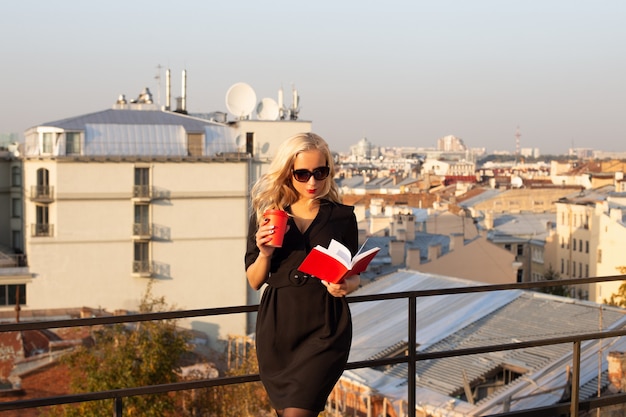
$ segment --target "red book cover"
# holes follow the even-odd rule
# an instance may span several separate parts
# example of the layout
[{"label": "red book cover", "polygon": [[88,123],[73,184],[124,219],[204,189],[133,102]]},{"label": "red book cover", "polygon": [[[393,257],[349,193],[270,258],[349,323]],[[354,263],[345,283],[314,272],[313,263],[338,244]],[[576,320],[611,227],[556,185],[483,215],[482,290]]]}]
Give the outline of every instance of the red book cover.
[{"label": "red book cover", "polygon": [[327,282],[338,283],[345,277],[363,272],[375,256],[379,252],[380,248],[376,247],[363,252],[363,246],[356,255],[352,258],[349,250],[339,242],[333,239],[327,248],[318,245],[309,253],[298,269],[302,272],[316,277]]}]

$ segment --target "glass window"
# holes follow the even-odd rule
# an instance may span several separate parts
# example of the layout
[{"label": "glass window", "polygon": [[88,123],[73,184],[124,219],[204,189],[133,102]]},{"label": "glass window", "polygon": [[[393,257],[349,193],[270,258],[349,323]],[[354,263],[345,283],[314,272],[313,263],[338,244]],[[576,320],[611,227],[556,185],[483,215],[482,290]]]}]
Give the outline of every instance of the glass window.
[{"label": "glass window", "polygon": [[81,136],[79,132],[65,132],[66,144],[66,155],[81,155]]},{"label": "glass window", "polygon": [[21,168],[17,166],[13,166],[11,170],[12,175],[11,179],[11,183],[13,187],[18,187],[22,185],[22,183]]},{"label": "glass window", "polygon": [[22,215],[22,200],[19,198],[12,198],[11,202],[12,204],[12,217],[16,218],[20,218]]},{"label": "glass window", "polygon": [[589,241],[585,241],[585,253],[589,253]]},{"label": "glass window", "polygon": [[16,250],[23,250],[23,241],[22,232],[19,230],[13,230],[12,233],[12,247]]},{"label": "glass window", "polygon": [[19,300],[20,305],[26,305],[26,284],[12,284],[10,285],[0,285],[0,306],[9,306],[16,305],[16,300],[20,299]]},{"label": "glass window", "polygon": [[579,239],[579,251],[582,252],[583,250],[583,246],[582,239]]},{"label": "glass window", "polygon": [[576,239],[572,238],[572,247],[573,251],[576,251]]},{"label": "glass window", "polygon": [[149,168],[137,168],[136,166],[134,174],[134,197],[150,197],[150,187],[149,172]]},{"label": "glass window", "polygon": [[54,138],[54,134],[52,133],[43,133],[42,142],[42,148],[41,152],[45,154],[51,154],[53,151]]}]

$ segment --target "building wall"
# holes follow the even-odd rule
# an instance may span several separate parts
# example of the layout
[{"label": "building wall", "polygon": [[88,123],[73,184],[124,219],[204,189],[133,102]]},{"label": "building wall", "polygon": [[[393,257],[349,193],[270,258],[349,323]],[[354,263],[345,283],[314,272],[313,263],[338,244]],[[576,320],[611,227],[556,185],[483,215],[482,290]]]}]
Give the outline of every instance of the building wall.
[{"label": "building wall", "polygon": [[[182,309],[191,309],[243,305],[247,303],[247,285],[243,265],[248,213],[248,161],[232,162],[81,162],[74,160],[25,160],[24,182],[27,189],[36,184],[36,171],[40,168],[49,169],[50,185],[54,186],[54,200],[50,205],[50,223],[55,227],[52,236],[33,237],[28,232],[26,240],[30,271],[35,276],[28,290],[28,307],[40,309],[73,306],[101,307],[109,311],[120,309],[136,310],[147,285],[147,279],[133,274],[134,243],[138,240],[133,237],[134,209],[133,191],[135,167],[147,167],[150,172],[151,185],[159,197],[149,202],[149,221],[154,227],[149,245],[155,283],[153,291],[156,296],[164,295],[167,303]],[[212,339],[232,332],[241,333],[247,330],[245,315],[232,315],[217,319],[197,317],[190,323],[194,329],[207,332]],[[36,202],[27,201],[25,213],[27,227],[35,223]]]},{"label": "building wall", "polygon": [[[623,246],[626,241],[626,228],[622,222],[621,209],[612,208],[610,212],[604,211],[602,215],[598,217],[598,227],[601,232],[599,235],[596,257],[600,256],[601,258],[597,259],[596,272],[597,276],[609,276],[621,274],[619,267],[626,267],[626,261]],[[618,293],[619,288],[623,281],[615,281],[594,284],[590,290],[590,299],[597,302],[602,302],[610,299],[611,295]]]}]

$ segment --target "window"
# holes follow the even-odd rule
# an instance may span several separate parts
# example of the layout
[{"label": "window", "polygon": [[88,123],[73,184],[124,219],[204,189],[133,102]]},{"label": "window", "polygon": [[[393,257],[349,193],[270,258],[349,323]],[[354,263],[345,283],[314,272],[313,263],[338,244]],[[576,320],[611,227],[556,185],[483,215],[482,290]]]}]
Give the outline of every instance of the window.
[{"label": "window", "polygon": [[66,148],[66,155],[81,155],[81,134],[78,132],[65,132]]},{"label": "window", "polygon": [[11,169],[11,185],[14,187],[20,187],[22,184],[21,168],[17,166],[13,166]]},{"label": "window", "polygon": [[583,252],[583,246],[582,239],[579,239],[579,251],[582,252]]},{"label": "window", "polygon": [[577,277],[582,278],[583,276],[583,267],[582,263],[579,263],[579,276]]},{"label": "window", "polygon": [[11,284],[9,285],[0,285],[0,306],[12,306],[17,304],[16,302],[18,299],[21,306],[26,304],[26,284]]},{"label": "window", "polygon": [[32,236],[52,236],[52,228],[49,222],[49,207],[45,205],[36,205],[36,223],[32,231]]},{"label": "window", "polygon": [[522,270],[521,268],[517,270],[517,281],[515,282],[519,283],[523,282],[523,268]]},{"label": "window", "polygon": [[576,251],[576,239],[572,238],[572,247],[573,251]]},{"label": "window", "polygon": [[42,147],[41,152],[44,154],[51,154],[53,151],[54,138],[54,134],[52,133],[43,133],[42,142]]},{"label": "window", "polygon": [[21,198],[12,198],[11,201],[12,207],[12,211],[11,213],[13,218],[21,218],[22,216],[22,202]]},{"label": "window", "polygon": [[134,242],[134,254],[133,273],[150,273],[149,242]]},{"label": "window", "polygon": [[518,244],[517,247],[517,255],[519,256],[523,255],[523,250],[524,248],[522,244]]},{"label": "window", "polygon": [[602,263],[602,251],[603,250],[599,249],[597,251],[597,261],[598,263]]},{"label": "window", "polygon": [[136,204],[134,207],[134,226],[133,235],[150,235],[149,216],[149,204]]},{"label": "window", "polygon": [[560,243],[561,248],[564,248],[565,246],[565,241],[564,237],[561,237],[561,245]]},{"label": "window", "polygon": [[37,179],[37,184],[35,188],[34,195],[37,198],[42,198],[51,197],[51,189],[49,183],[49,171],[44,168],[39,168],[36,173]]},{"label": "window", "polygon": [[564,271],[564,260],[562,257],[561,262],[561,266],[560,270],[561,269],[560,273],[562,274],[566,273]]},{"label": "window", "polygon": [[589,241],[585,241],[585,253],[589,253]]},{"label": "window", "polygon": [[504,249],[508,250],[506,251],[511,251],[511,244],[505,244],[504,247]]},{"label": "window", "polygon": [[12,233],[12,246],[14,250],[17,250],[22,251],[23,249],[23,242],[22,231],[18,230],[13,230]]},{"label": "window", "polygon": [[150,189],[149,168],[143,167],[135,167],[134,186],[134,197],[150,197]]},{"label": "window", "polygon": [[585,277],[589,277],[589,265],[587,264],[585,264]]},{"label": "window", "polygon": [[246,132],[246,153],[250,154],[250,156],[253,156],[254,152],[254,132]]},{"label": "window", "polygon": [[509,384],[526,373],[527,373],[527,370],[518,366],[506,364],[502,364],[478,378],[476,378],[476,382],[472,382],[467,393],[463,388],[462,391],[453,393],[454,396],[457,396],[464,401],[468,401],[467,394],[471,393],[474,403],[481,400],[492,394],[501,387]]}]

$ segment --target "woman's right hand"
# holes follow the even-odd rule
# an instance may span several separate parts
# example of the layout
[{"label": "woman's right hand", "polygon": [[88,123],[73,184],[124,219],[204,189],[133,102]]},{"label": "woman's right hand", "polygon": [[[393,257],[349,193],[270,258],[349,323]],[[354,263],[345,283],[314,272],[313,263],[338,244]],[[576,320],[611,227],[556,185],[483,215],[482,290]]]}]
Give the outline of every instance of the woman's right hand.
[{"label": "woman's right hand", "polygon": [[274,225],[268,225],[269,219],[265,219],[264,224],[259,227],[255,235],[256,239],[256,244],[259,249],[261,255],[267,257],[271,257],[276,247],[268,246],[268,244],[272,239],[275,227]]}]

